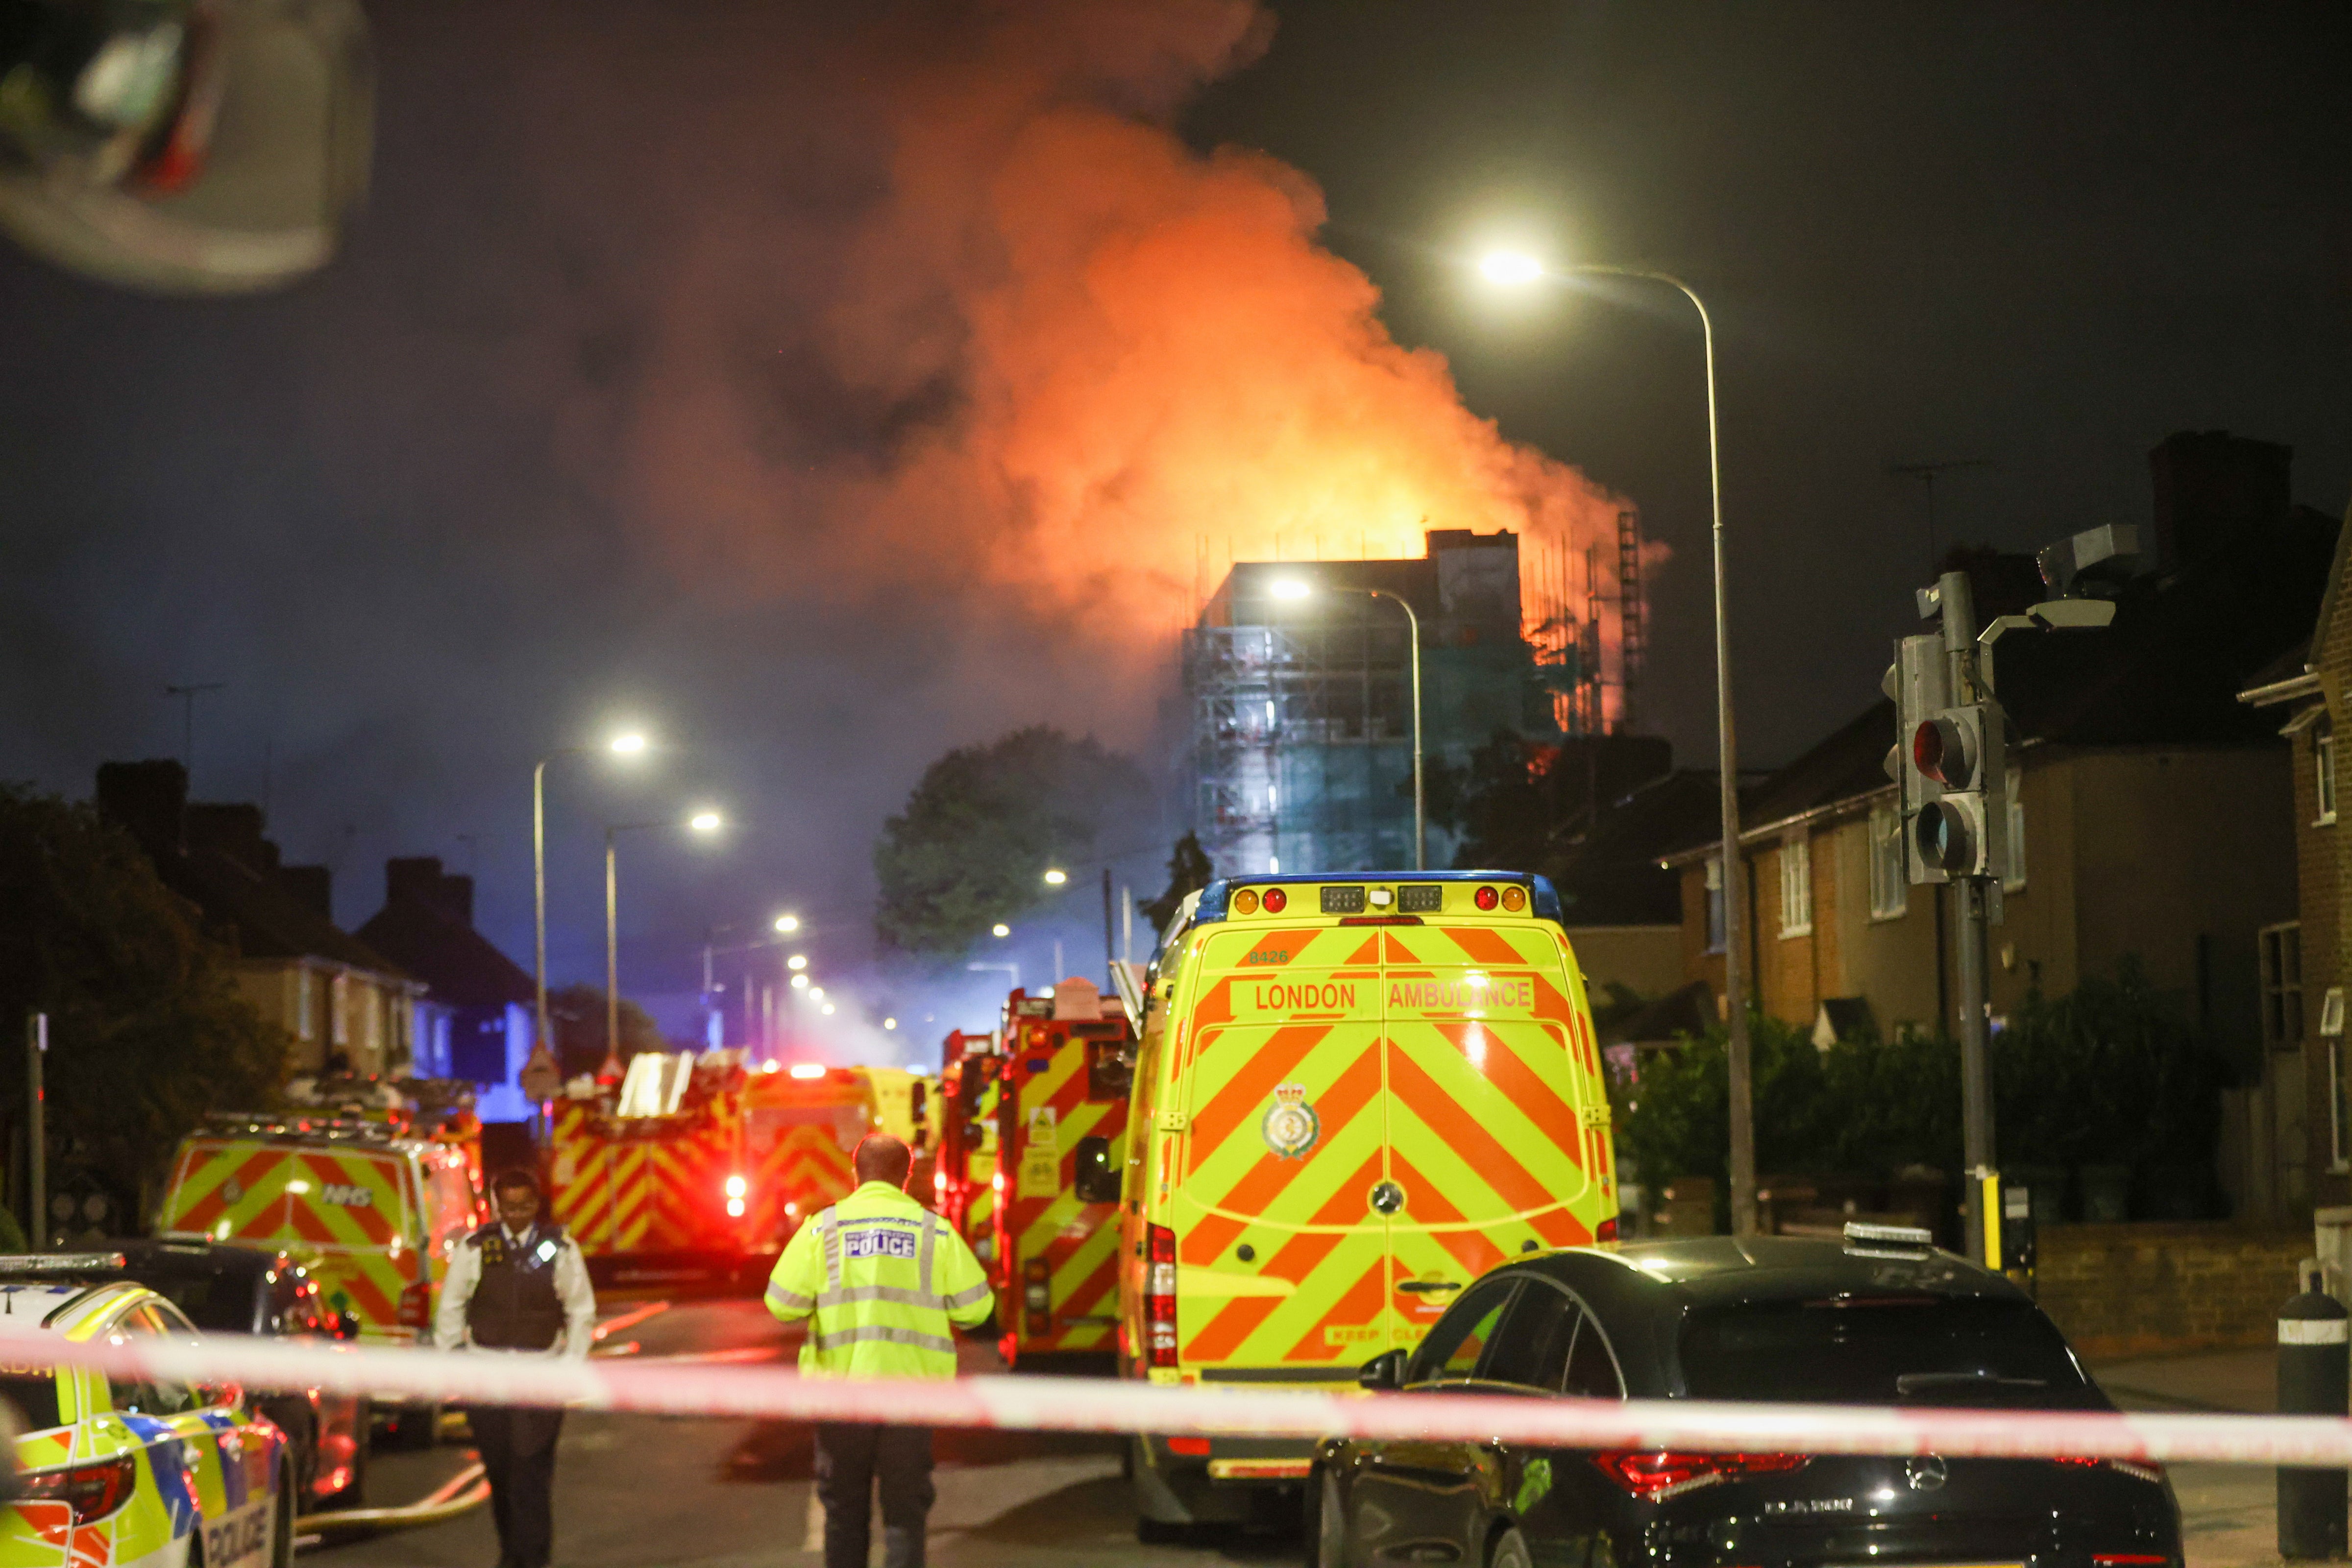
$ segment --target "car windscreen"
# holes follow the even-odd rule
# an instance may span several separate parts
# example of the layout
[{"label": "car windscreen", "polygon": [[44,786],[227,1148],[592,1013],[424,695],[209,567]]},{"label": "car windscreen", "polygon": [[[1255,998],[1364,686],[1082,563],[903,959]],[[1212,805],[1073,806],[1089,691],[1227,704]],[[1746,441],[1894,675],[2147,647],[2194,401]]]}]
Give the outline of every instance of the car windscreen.
[{"label": "car windscreen", "polygon": [[26,1430],[39,1430],[61,1426],[58,1382],[54,1371],[39,1368],[13,1367],[0,1373],[0,1395],[16,1408]]},{"label": "car windscreen", "polygon": [[184,1272],[140,1271],[139,1281],[173,1300],[198,1329],[210,1332],[251,1332],[257,1317],[254,1279],[241,1275]]},{"label": "car windscreen", "polygon": [[2105,1409],[2104,1398],[2086,1382],[2054,1327],[2027,1302],[2003,1300],[1897,1296],[1742,1302],[1700,1307],[1687,1318],[1680,1338],[1680,1357],[1689,1394],[1696,1399],[2011,1408]]}]

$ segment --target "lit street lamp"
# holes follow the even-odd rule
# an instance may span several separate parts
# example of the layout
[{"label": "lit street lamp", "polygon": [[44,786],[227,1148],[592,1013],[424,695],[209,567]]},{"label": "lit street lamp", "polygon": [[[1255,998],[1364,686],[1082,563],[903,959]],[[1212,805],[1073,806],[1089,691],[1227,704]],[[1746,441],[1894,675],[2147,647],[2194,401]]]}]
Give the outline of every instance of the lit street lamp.
[{"label": "lit street lamp", "polygon": [[[618,1027],[617,957],[617,838],[623,832],[649,830],[672,825],[659,822],[608,825],[605,834],[605,894],[607,979],[606,993],[607,1055],[601,1072],[616,1079],[621,1072],[617,1049]],[[690,831],[704,835],[713,834],[724,826],[724,818],[716,810],[703,809],[691,814],[683,824]]]},{"label": "lit street lamp", "polygon": [[[536,1027],[534,1048],[550,1046],[547,976],[547,924],[544,816],[544,776],[549,764],[559,758],[586,754],[586,748],[567,746],[539,759],[533,769],[533,840],[536,955]],[[646,752],[649,744],[644,733],[629,730],[610,738],[604,750],[616,756],[632,759]]]},{"label": "lit street lamp", "polygon": [[790,914],[778,916],[772,925],[776,931],[782,934],[792,934],[799,930],[800,922],[796,916]]},{"label": "lit street lamp", "polygon": [[1711,319],[1701,299],[1686,282],[1668,273],[1634,268],[1581,265],[1551,270],[1532,256],[1500,250],[1483,258],[1478,270],[1492,282],[1518,286],[1580,277],[1622,277],[1662,283],[1680,291],[1696,308],[1702,327],[1712,510],[1713,575],[1717,691],[1722,896],[1725,914],[1725,1008],[1728,1031],[1729,1164],[1734,1234],[1750,1234],[1756,1222],[1756,1183],[1749,1038],[1741,962],[1745,905],[1740,889],[1739,818],[1727,614],[1726,554],[1719,460],[1716,362]]},{"label": "lit street lamp", "polygon": [[1319,591],[1360,594],[1376,599],[1388,599],[1404,611],[1409,626],[1413,799],[1414,869],[1425,869],[1425,814],[1421,666],[1417,614],[1404,598],[1382,589],[1318,583],[1304,578],[1285,578],[1275,581],[1270,590],[1276,598],[1303,601]]},{"label": "lit street lamp", "polygon": [[1059,868],[1048,868],[1043,874],[1043,880],[1046,885],[1058,887],[1066,883],[1068,879],[1066,872]]},{"label": "lit street lamp", "polygon": [[789,984],[793,989],[801,990],[806,990],[810,984],[809,978],[805,973],[793,973],[791,977]]},{"label": "lit street lamp", "polygon": [[804,971],[808,966],[808,960],[804,954],[793,953],[787,960],[787,968],[793,972]]},{"label": "lit street lamp", "polygon": [[1009,937],[1011,933],[1010,926],[1003,922],[998,922],[992,926],[992,934],[995,937],[1001,939]]}]

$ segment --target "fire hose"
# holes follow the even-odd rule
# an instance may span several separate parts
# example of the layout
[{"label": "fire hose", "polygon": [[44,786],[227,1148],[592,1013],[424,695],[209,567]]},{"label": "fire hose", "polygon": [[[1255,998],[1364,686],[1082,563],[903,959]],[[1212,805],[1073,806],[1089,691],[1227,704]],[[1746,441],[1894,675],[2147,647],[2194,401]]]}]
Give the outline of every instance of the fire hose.
[{"label": "fire hose", "polygon": [[50,1333],[0,1332],[0,1357],[16,1364],[79,1363],[120,1375],[268,1389],[320,1388],[426,1402],[543,1406],[682,1416],[1261,1437],[1497,1441],[1559,1448],[2116,1458],[2146,1462],[2209,1461],[2336,1468],[2352,1467],[2352,1420],[2337,1417],[1962,1409],[1412,1393],[1371,1394],[1222,1388],[1037,1375],[849,1381],[802,1375],[782,1367],[629,1357],[604,1360],[310,1345],[257,1339],[63,1341]]}]

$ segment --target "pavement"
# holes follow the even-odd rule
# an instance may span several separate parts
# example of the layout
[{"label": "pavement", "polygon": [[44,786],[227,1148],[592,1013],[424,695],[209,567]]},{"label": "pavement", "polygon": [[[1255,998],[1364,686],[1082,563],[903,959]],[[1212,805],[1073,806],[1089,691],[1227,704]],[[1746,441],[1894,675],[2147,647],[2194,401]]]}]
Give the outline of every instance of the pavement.
[{"label": "pavement", "polygon": [[[2281,1563],[2276,1548],[2275,1470],[2265,1467],[2185,1463],[2168,1467],[2181,1510],[2187,1568],[2243,1568]],[[2141,1411],[2267,1413],[2276,1409],[2274,1352],[2265,1347],[2093,1363],[2088,1370],[2120,1408]]]},{"label": "pavement", "polygon": [[[808,1428],[790,1424],[581,1413],[566,1421],[558,1473],[558,1563],[572,1568],[797,1568],[821,1563]],[[1089,1568],[1101,1563],[1150,1568],[1295,1562],[1296,1538],[1223,1532],[1182,1547],[1139,1547],[1117,1439],[1073,1434],[941,1432],[929,1560],[941,1568]],[[2275,1563],[2274,1473],[2267,1468],[2187,1464],[2169,1468],[2183,1516],[2188,1568],[2251,1568]],[[2273,1352],[2265,1348],[2095,1363],[2090,1371],[2120,1407],[2136,1410],[2262,1412],[2274,1408]],[[796,1352],[798,1341],[751,1300],[679,1301],[618,1323],[604,1352],[731,1360],[782,1360]],[[405,1530],[331,1534],[301,1552],[307,1568],[488,1568],[498,1552],[487,1509],[451,1521]],[[470,1460],[460,1435],[431,1453],[375,1455],[371,1501],[387,1505],[423,1495]],[[998,1371],[992,1350],[965,1346],[968,1372]]]}]

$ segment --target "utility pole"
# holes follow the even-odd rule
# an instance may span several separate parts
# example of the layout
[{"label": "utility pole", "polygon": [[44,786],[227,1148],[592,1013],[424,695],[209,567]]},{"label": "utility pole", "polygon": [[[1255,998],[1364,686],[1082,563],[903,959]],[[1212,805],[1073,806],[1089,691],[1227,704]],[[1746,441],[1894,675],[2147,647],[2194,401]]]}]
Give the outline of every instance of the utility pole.
[{"label": "utility pole", "polygon": [[184,703],[184,742],[183,759],[184,768],[192,782],[194,775],[194,718],[196,697],[225,689],[225,682],[167,684],[163,691],[168,698],[179,698]]},{"label": "utility pole", "polygon": [[[1107,863],[1102,869],[1101,883],[1105,942],[1106,946],[1106,976],[1109,979],[1109,966],[1118,960],[1114,911],[1113,881],[1111,868]],[[1116,994],[1117,987],[1114,980],[1111,993]]]}]

